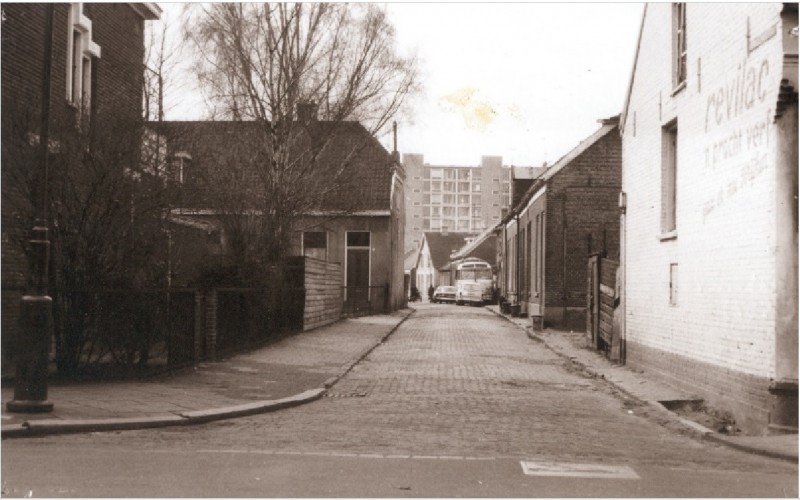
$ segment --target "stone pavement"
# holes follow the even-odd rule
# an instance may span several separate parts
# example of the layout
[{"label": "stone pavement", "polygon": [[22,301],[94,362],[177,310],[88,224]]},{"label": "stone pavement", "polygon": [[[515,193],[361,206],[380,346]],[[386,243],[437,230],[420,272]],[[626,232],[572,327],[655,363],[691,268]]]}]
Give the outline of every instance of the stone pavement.
[{"label": "stone pavement", "polygon": [[501,313],[498,306],[487,306],[491,311],[515,324],[525,331],[530,338],[542,342],[556,353],[570,360],[584,370],[597,377],[603,378],[619,390],[646,404],[655,410],[679,422],[689,430],[700,437],[746,451],[791,461],[798,463],[798,434],[763,436],[727,435],[711,430],[696,422],[682,417],[668,410],[659,402],[666,401],[685,401],[696,399],[692,395],[682,392],[648,377],[646,372],[635,371],[625,366],[612,363],[603,354],[588,348],[584,332],[573,333],[549,329],[534,331],[528,318],[515,318]]},{"label": "stone pavement", "polygon": [[11,413],[7,411],[5,403],[13,399],[13,386],[2,387],[2,438],[19,437],[57,433],[131,429],[191,424],[264,412],[312,401],[323,396],[325,391],[393,332],[414,310],[406,309],[391,314],[348,319],[310,331],[292,335],[260,349],[230,357],[217,362],[208,362],[175,374],[134,381],[54,383],[48,387],[48,399],[54,403],[54,411],[42,414]]}]

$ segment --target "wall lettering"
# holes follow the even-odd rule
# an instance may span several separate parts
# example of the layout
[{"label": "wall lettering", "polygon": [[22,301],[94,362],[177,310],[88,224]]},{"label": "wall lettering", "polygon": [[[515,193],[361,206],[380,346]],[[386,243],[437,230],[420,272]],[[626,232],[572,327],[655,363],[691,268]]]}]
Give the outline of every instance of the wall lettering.
[{"label": "wall lettering", "polygon": [[711,126],[718,126],[750,109],[758,102],[764,102],[767,92],[768,77],[770,69],[768,60],[764,59],[759,63],[749,64],[745,61],[738,66],[735,76],[726,84],[711,92],[708,97],[705,118],[705,131],[707,132]]}]

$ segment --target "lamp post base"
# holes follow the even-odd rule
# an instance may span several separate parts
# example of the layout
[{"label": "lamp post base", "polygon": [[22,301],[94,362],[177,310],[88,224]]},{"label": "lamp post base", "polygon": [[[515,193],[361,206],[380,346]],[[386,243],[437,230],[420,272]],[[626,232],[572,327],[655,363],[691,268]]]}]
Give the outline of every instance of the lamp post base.
[{"label": "lamp post base", "polygon": [[54,407],[53,403],[49,401],[12,400],[6,403],[6,408],[9,412],[24,413],[45,413],[52,412]]}]

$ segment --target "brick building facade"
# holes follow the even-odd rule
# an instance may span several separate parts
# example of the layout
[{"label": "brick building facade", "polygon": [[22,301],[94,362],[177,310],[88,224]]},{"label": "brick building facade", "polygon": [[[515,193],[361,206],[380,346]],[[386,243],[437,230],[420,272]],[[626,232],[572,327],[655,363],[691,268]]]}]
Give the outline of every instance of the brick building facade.
[{"label": "brick building facade", "polygon": [[563,157],[533,182],[499,226],[498,235],[501,274],[498,278],[501,296],[510,303],[519,305],[521,314],[543,319],[545,325],[580,330],[586,325],[587,257],[594,252],[604,252],[610,259],[618,259],[619,245],[618,197],[621,183],[621,139],[618,132],[617,117],[603,121],[600,129]]},{"label": "brick building facade", "polygon": [[757,432],[797,427],[797,33],[797,4],[697,4],[649,4],[645,9],[631,84],[622,117],[623,151],[623,187],[626,212],[622,218],[624,335],[628,364],[644,369],[731,412],[739,426]]},{"label": "brick building facade", "polygon": [[[59,4],[53,5],[53,27],[50,86],[49,91],[51,154],[58,152],[59,134],[75,127],[80,119],[90,117],[98,123],[111,116],[115,121],[141,121],[144,48],[144,22],[158,18],[161,12],[157,5],[148,3]],[[19,244],[31,228],[32,209],[28,187],[22,182],[20,172],[33,174],[40,160],[35,154],[39,138],[45,59],[46,21],[49,4],[5,3],[2,7],[2,243],[2,319],[3,361],[8,361],[13,351],[13,340],[18,333],[20,297],[26,286],[28,262]],[[4,363],[4,374],[11,364]],[[51,177],[60,173],[51,169]]]}]

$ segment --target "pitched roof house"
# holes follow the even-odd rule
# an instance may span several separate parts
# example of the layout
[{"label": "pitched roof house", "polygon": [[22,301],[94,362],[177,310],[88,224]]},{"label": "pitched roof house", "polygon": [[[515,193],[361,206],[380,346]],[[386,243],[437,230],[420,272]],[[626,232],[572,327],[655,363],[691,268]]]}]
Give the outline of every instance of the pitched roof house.
[{"label": "pitched roof house", "polygon": [[796,3],[686,4],[653,3],[645,7],[634,67],[620,126],[623,137],[623,204],[622,287],[623,333],[627,363],[659,377],[678,388],[732,414],[738,427],[757,433],[797,430],[798,330],[797,233],[798,138],[797,103],[798,8]]},{"label": "pitched roof house", "polygon": [[465,244],[466,240],[471,237],[470,233],[459,233],[425,232],[417,255],[416,272],[416,285],[423,295],[430,286],[450,285],[450,256]]},{"label": "pitched roof house", "polygon": [[501,295],[509,302],[519,306],[520,313],[542,321],[546,325],[574,329],[586,326],[587,257],[594,251],[604,250],[610,258],[616,259],[618,254],[619,227],[617,202],[620,188],[621,154],[621,141],[618,131],[618,116],[601,121],[601,127],[561,158],[536,179],[501,223],[499,233],[500,275],[498,279]]},{"label": "pitched roof house", "polygon": [[369,303],[372,310],[396,309],[404,304],[402,257],[403,214],[404,206],[403,187],[404,173],[395,155],[391,154],[358,122],[333,122],[310,120],[293,133],[289,155],[292,167],[283,171],[281,179],[269,178],[297,194],[283,201],[284,206],[271,207],[259,187],[265,180],[258,166],[269,159],[266,150],[269,146],[264,124],[253,122],[164,122],[151,124],[167,141],[168,171],[177,187],[177,198],[171,213],[171,221],[186,228],[198,228],[212,236],[206,245],[197,245],[186,239],[177,253],[174,268],[176,283],[191,281],[204,261],[230,258],[230,241],[221,218],[256,213],[262,210],[283,210],[291,224],[291,255],[303,255],[342,264],[346,301],[355,308],[354,302]]}]

